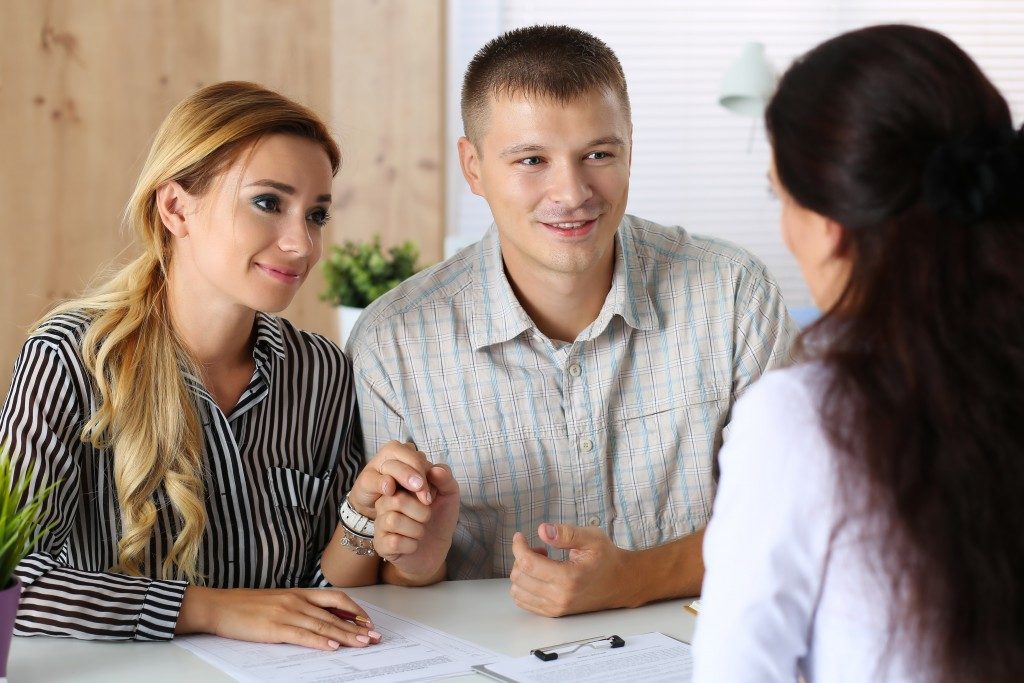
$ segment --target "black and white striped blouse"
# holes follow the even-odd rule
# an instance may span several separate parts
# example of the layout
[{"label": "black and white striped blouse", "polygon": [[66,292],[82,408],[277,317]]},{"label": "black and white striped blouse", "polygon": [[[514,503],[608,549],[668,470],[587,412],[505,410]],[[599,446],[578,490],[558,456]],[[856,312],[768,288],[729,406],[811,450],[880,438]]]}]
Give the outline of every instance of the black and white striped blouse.
[{"label": "black and white striped blouse", "polygon": [[[204,428],[207,525],[197,563],[209,587],[259,587],[328,586],[320,568],[320,556],[336,527],[339,498],[351,487],[363,459],[349,362],[336,345],[321,336],[300,331],[283,319],[258,313],[253,355],[257,366],[250,383],[229,416],[225,416],[200,382],[190,375],[186,379],[196,393]],[[66,314],[54,318],[27,340],[15,365],[11,390],[0,414],[0,441],[8,441],[19,473],[34,464],[34,490],[59,480],[42,525],[55,524],[15,570],[24,587],[15,627],[16,635],[46,635],[96,639],[164,640],[172,638],[186,583],[155,578],[179,528],[162,486],[153,496],[159,514],[140,578],[109,572],[116,562],[120,525],[111,451],[96,449],[80,440],[81,429],[96,407],[96,390],[81,361],[80,344],[89,322],[84,315]]]}]

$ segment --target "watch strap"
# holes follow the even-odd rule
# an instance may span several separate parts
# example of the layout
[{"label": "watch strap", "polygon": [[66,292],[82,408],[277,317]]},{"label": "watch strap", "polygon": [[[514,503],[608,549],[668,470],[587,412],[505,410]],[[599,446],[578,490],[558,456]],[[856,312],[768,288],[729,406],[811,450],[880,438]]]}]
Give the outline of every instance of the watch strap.
[{"label": "watch strap", "polygon": [[360,537],[373,539],[374,534],[374,521],[355,510],[350,502],[347,495],[339,507],[338,513],[341,524],[348,530]]}]

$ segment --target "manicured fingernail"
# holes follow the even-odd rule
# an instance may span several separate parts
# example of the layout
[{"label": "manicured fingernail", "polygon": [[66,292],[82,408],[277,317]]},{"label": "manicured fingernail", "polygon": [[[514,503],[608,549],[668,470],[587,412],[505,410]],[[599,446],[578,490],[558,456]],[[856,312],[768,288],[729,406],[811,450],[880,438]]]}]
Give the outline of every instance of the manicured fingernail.
[{"label": "manicured fingernail", "polygon": [[372,630],[368,632],[369,637],[370,637],[377,640],[381,639],[382,635],[379,633],[375,631]]},{"label": "manicured fingernail", "polygon": [[556,527],[551,524],[545,524],[545,531],[548,537],[553,539],[556,538]]},{"label": "manicured fingernail", "polygon": [[367,644],[370,642],[370,638],[368,636],[362,635],[356,635],[356,640],[362,643]]},{"label": "manicured fingernail", "polygon": [[332,640],[328,640],[328,644],[332,649],[336,649],[340,647],[340,643],[336,641]]},{"label": "manicured fingernail", "polygon": [[418,476],[413,476],[409,478],[409,483],[411,487],[418,490],[423,484],[423,479]]},{"label": "manicured fingernail", "polygon": [[425,500],[428,505],[432,502],[432,495],[428,489],[425,493]]}]

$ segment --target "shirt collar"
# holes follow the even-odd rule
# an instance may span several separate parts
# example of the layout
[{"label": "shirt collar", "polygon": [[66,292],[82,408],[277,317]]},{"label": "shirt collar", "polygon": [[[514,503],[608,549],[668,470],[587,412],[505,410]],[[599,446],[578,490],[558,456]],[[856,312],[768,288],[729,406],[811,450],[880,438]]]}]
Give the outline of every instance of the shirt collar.
[{"label": "shirt collar", "polygon": [[627,215],[623,219],[616,234],[615,245],[615,266],[610,290],[603,307],[596,320],[589,328],[592,332],[588,339],[603,332],[614,315],[619,315],[629,325],[635,329],[646,331],[657,329],[660,319],[650,293],[646,269],[637,248],[637,241],[634,231],[634,218]]},{"label": "shirt collar", "polygon": [[[515,296],[505,272],[496,225],[492,225],[480,243],[477,258],[477,282],[473,312],[470,322],[470,339],[474,349],[505,342],[536,327]],[[581,334],[581,339],[589,339],[601,334],[616,313],[632,328],[649,331],[658,328],[660,320],[648,289],[647,276],[637,250],[632,217],[625,216],[616,234],[615,243],[615,263],[611,288],[597,319]]]},{"label": "shirt collar", "polygon": [[[285,358],[285,351],[284,340],[279,321],[274,317],[262,312],[257,312],[254,324],[255,332],[255,340],[252,353],[253,358],[256,362],[256,374],[263,382],[257,382],[255,388],[252,384],[247,391],[243,393],[243,397],[251,390],[255,389],[257,393],[265,393],[272,380],[274,360]],[[199,378],[189,371],[186,367],[182,367],[187,385],[199,396],[211,404],[216,403]]]},{"label": "shirt collar", "polygon": [[255,322],[255,333],[254,356],[258,361],[257,351],[261,351],[265,358],[269,358],[271,353],[281,359],[285,358],[284,336],[281,330],[279,321],[274,317],[262,312],[257,312]]},{"label": "shirt collar", "polygon": [[505,342],[523,333],[534,325],[516,297],[506,276],[496,227],[493,223],[479,243],[476,265],[477,285],[474,295],[473,315],[470,319],[470,340],[474,349],[478,350],[487,346]]},{"label": "shirt collar", "polygon": [[284,341],[279,322],[276,318],[262,312],[257,312],[255,323],[255,340],[253,348],[253,357],[256,362],[256,368],[265,385],[270,386],[273,374],[274,360],[285,359]]}]

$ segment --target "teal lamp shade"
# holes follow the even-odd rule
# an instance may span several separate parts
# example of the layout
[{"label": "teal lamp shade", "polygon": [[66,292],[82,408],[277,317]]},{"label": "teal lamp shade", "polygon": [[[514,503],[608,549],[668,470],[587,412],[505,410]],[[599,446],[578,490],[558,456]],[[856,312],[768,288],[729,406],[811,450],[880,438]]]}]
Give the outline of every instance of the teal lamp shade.
[{"label": "teal lamp shade", "polygon": [[725,108],[736,113],[748,116],[757,116],[761,115],[776,86],[776,77],[773,69],[767,59],[763,43],[752,42],[745,45],[739,58],[730,66],[723,80],[719,102]]}]

